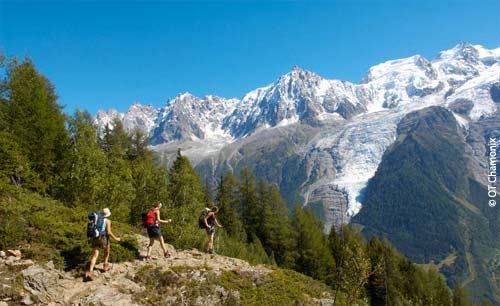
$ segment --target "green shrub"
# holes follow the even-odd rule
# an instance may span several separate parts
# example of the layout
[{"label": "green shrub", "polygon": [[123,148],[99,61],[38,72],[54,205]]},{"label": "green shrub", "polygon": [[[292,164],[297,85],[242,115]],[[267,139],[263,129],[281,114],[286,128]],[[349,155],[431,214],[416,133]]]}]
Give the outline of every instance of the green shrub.
[{"label": "green shrub", "polygon": [[[24,257],[44,262],[51,261],[59,268],[74,268],[88,265],[91,248],[86,237],[87,216],[88,212],[81,208],[70,208],[57,201],[51,200],[34,193],[19,190],[10,192],[0,198],[0,219],[4,221],[0,225],[0,249],[17,248],[21,249]],[[110,260],[116,262],[138,258],[138,245],[134,238],[125,238],[121,244],[113,244]],[[119,236],[125,234],[133,233],[132,227],[113,221],[113,232]]]}]

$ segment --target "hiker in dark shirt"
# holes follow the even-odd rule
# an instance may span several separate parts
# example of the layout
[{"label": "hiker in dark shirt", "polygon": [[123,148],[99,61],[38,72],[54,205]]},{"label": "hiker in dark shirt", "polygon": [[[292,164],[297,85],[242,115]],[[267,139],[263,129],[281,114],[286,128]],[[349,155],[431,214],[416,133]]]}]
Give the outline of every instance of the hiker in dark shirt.
[{"label": "hiker in dark shirt", "polygon": [[159,240],[162,249],[164,253],[164,258],[169,258],[171,255],[166,248],[162,234],[160,230],[159,224],[165,224],[173,222],[171,219],[166,220],[162,220],[160,216],[160,210],[163,204],[159,201],[156,201],[153,205],[152,209],[154,214],[154,224],[147,226],[147,231],[149,239],[150,237],[150,242],[147,248],[147,252],[145,260],[152,260],[151,254],[151,250],[155,240]]},{"label": "hiker in dark shirt", "polygon": [[216,218],[216,214],[217,214],[219,210],[217,206],[214,205],[210,211],[207,214],[204,220],[205,224],[205,228],[208,236],[208,240],[207,245],[206,252],[210,254],[214,254],[213,245],[214,238],[215,234],[215,225],[219,226],[217,227],[223,227],[221,226]]}]

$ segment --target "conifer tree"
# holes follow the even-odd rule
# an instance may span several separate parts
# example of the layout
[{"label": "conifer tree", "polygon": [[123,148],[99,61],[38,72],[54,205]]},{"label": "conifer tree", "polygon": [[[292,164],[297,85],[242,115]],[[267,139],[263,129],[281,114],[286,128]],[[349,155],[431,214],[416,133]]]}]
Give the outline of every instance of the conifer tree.
[{"label": "conifer tree", "polygon": [[141,211],[148,208],[157,200],[165,201],[167,198],[167,168],[161,165],[156,165],[153,152],[148,149],[148,139],[141,130],[136,129],[132,132],[131,141],[131,146],[128,152],[128,160],[130,160],[132,175],[132,182],[134,189],[134,196],[130,208],[130,224],[139,224]]},{"label": "conifer tree", "polygon": [[251,242],[253,237],[257,235],[258,230],[260,221],[259,216],[259,210],[257,197],[256,192],[256,185],[255,178],[248,167],[244,167],[241,171],[239,181],[240,182],[238,190],[239,190],[240,205],[242,209],[242,214],[241,216],[247,236],[247,241]]},{"label": "conifer tree", "polygon": [[166,213],[172,215],[174,220],[174,227],[173,231],[177,236],[175,239],[179,247],[200,247],[206,237],[204,233],[200,233],[197,223],[200,212],[204,206],[204,194],[201,179],[195,171],[186,157],[181,155],[181,151],[178,149],[177,157],[172,166],[169,170],[167,190],[168,194],[168,205],[169,211]]},{"label": "conifer tree", "polygon": [[71,139],[72,147],[71,153],[67,157],[69,169],[66,170],[64,199],[70,204],[74,206],[81,206],[90,209],[98,209],[107,204],[103,200],[108,177],[106,157],[98,145],[97,127],[93,125],[93,119],[89,113],[77,110],[73,116],[69,118],[68,123],[69,134]]},{"label": "conifer tree", "polygon": [[22,154],[27,157],[33,170],[37,173],[43,182],[40,191],[55,194],[59,185],[63,158],[68,152],[69,145],[68,138],[65,128],[65,117],[62,111],[62,107],[58,104],[54,88],[50,81],[38,72],[30,58],[26,58],[21,64],[17,59],[10,60],[7,66],[5,79],[2,86],[2,124],[7,132],[12,136],[12,140],[16,142]]},{"label": "conifer tree", "polygon": [[35,190],[40,190],[42,183],[39,178],[38,175],[31,170],[31,165],[27,157],[23,154],[21,149],[13,138],[11,134],[6,131],[0,131],[0,185],[6,187],[10,185],[21,186],[24,188]]},{"label": "conifer tree", "polygon": [[107,157],[107,177],[104,185],[105,191],[103,198],[113,212],[115,219],[124,222],[130,221],[130,212],[131,202],[134,197],[134,189],[132,179],[132,171],[128,163],[127,157],[127,153],[131,143],[129,135],[124,130],[123,125],[119,119],[115,119],[113,126],[113,130],[109,131],[109,134],[105,136],[108,148]]},{"label": "conifer tree", "polygon": [[453,290],[452,297],[452,306],[469,306],[470,304],[467,293],[466,292],[464,288],[461,284],[457,284]]},{"label": "conifer tree", "polygon": [[371,268],[373,272],[370,276],[368,280],[367,286],[367,290],[370,300],[371,305],[386,305],[388,292],[386,272],[385,265],[385,250],[383,245],[381,241],[375,236],[373,236],[369,243],[368,248],[368,255],[370,259]]},{"label": "conifer tree", "polygon": [[238,187],[239,183],[235,176],[229,171],[223,176],[222,176],[219,184],[216,197],[219,208],[219,218],[224,227],[224,228],[228,235],[242,241],[246,241],[247,237],[243,227],[243,224],[240,218],[241,212]]},{"label": "conifer tree", "polygon": [[[341,226],[340,241],[340,250],[335,250],[331,253],[336,253],[339,258],[335,258],[337,266],[335,267],[337,275],[336,279],[338,283],[336,283],[336,289],[342,291],[348,295],[348,304],[352,304],[357,299],[364,297],[364,290],[365,286],[368,281],[372,271],[370,264],[370,260],[367,254],[365,244],[365,240],[361,237],[360,233],[351,229],[346,225]],[[336,241],[332,236],[329,240],[332,248],[332,241]]]},{"label": "conifer tree", "polygon": [[284,200],[275,185],[272,184],[267,186],[266,195],[265,193],[266,199],[264,202],[262,222],[263,236],[264,246],[269,256],[272,254],[279,266],[288,268],[292,268],[295,260],[295,256],[294,247],[296,239]]},{"label": "conifer tree", "polygon": [[127,153],[127,159],[132,161],[138,158],[154,160],[154,155],[152,151],[148,149],[149,143],[148,137],[144,133],[142,130],[136,127],[132,130],[129,143],[129,147]]},{"label": "conifer tree", "polygon": [[328,248],[328,243],[323,233],[323,225],[316,217],[310,208],[303,210],[299,207],[296,207],[293,217],[293,221],[294,229],[297,234],[297,241],[296,245],[297,259],[295,264],[296,270],[319,280],[325,280],[333,269],[334,265],[333,258]]}]

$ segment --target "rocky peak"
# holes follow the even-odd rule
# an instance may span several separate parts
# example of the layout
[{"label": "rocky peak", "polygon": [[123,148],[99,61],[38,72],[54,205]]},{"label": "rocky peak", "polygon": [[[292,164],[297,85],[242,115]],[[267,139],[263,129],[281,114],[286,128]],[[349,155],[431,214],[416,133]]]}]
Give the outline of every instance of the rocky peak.
[{"label": "rocky peak", "polygon": [[477,49],[471,44],[466,42],[461,42],[451,49],[444,51],[440,52],[436,59],[453,59],[460,60],[466,62],[477,64],[479,57],[479,53]]},{"label": "rocky peak", "polygon": [[371,67],[368,72],[363,78],[361,82],[363,84],[374,82],[379,83],[387,83],[389,87],[397,85],[393,83],[397,81],[401,82],[410,80],[413,77],[417,75],[422,75],[429,78],[436,78],[430,61],[420,55],[415,55],[410,57],[387,61],[381,64]]}]

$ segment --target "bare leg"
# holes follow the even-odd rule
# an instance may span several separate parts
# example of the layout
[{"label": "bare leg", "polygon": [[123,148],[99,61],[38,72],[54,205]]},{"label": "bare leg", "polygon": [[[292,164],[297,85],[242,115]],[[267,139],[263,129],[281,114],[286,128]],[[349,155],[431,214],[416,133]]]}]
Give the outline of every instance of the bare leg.
[{"label": "bare leg", "polygon": [[207,252],[210,246],[210,236],[209,231],[207,228],[206,231],[208,238],[206,245],[206,250]]},{"label": "bare leg", "polygon": [[146,255],[147,257],[150,256],[152,246],[153,246],[155,238],[154,240],[154,238],[150,238],[150,242],[147,248],[147,253]]},{"label": "bare leg", "polygon": [[99,254],[99,250],[98,247],[94,247],[92,251],[92,256],[90,262],[89,272],[93,272],[96,262],[97,259]]},{"label": "bare leg", "polygon": [[104,247],[104,264],[107,265],[108,263],[108,261],[110,253],[110,246],[109,244]]},{"label": "bare leg", "polygon": [[162,248],[164,253],[165,253],[167,252],[166,247],[164,243],[163,235],[162,237],[161,235],[159,239],[160,243],[160,244]]},{"label": "bare leg", "polygon": [[210,234],[209,233],[207,229],[207,233],[209,237],[207,244],[207,249],[213,249],[213,245],[214,233]]},{"label": "bare leg", "polygon": [[214,233],[213,232],[210,236],[209,245],[210,243],[210,249],[213,249]]}]

